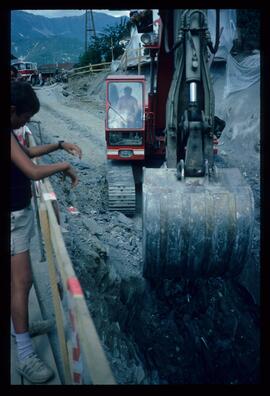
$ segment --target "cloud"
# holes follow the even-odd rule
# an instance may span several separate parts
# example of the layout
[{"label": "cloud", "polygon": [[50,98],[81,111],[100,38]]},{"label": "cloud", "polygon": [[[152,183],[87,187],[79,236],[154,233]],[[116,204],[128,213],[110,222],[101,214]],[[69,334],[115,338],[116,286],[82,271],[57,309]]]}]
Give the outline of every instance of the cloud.
[{"label": "cloud", "polygon": [[115,17],[125,16],[129,16],[129,14],[130,10],[113,10],[115,11],[107,10],[94,10],[92,11],[99,12],[103,12],[107,14],[111,15]]}]

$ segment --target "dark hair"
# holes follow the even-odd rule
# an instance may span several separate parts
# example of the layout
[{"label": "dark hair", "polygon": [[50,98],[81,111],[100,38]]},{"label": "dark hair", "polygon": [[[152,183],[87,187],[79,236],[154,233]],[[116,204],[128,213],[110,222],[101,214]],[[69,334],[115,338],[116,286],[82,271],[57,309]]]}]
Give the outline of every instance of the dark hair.
[{"label": "dark hair", "polygon": [[126,86],[124,89],[124,93],[125,92],[131,93],[132,92],[132,88],[130,86]]},{"label": "dark hair", "polygon": [[18,75],[18,71],[17,68],[13,65],[11,65],[11,70],[13,73],[15,77],[16,79]]},{"label": "dark hair", "polygon": [[11,105],[16,106],[16,111],[17,115],[24,113],[29,112],[33,115],[39,111],[40,107],[39,100],[35,92],[30,84],[26,82],[19,81],[15,81],[11,83]]}]

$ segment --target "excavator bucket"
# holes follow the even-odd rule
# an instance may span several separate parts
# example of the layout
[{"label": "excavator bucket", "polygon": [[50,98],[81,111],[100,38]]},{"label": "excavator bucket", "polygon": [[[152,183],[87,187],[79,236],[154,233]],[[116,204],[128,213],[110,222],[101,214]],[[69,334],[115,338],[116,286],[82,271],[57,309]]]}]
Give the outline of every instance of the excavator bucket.
[{"label": "excavator bucket", "polygon": [[153,169],[144,169],[143,192],[143,243],[144,277],[151,279],[166,278],[170,279],[183,277],[187,279],[202,278],[227,275],[236,276],[242,271],[250,248],[252,235],[254,204],[252,191],[237,168],[218,169],[213,181],[207,177],[201,178],[185,178],[179,181],[176,176],[176,169],[167,168]]}]

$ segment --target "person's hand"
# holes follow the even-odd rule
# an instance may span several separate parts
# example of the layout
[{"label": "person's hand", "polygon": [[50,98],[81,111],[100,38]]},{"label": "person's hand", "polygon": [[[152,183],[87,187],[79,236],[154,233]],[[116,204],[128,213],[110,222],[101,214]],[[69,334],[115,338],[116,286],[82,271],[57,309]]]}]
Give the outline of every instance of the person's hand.
[{"label": "person's hand", "polygon": [[82,155],[82,151],[81,151],[80,147],[74,144],[66,142],[65,141],[62,145],[63,149],[69,153],[75,156],[78,156],[81,160]]},{"label": "person's hand", "polygon": [[71,178],[72,186],[73,189],[77,185],[79,181],[77,175],[75,171],[72,167],[71,164],[68,169],[63,172],[64,174],[64,179],[66,175],[67,176]]}]

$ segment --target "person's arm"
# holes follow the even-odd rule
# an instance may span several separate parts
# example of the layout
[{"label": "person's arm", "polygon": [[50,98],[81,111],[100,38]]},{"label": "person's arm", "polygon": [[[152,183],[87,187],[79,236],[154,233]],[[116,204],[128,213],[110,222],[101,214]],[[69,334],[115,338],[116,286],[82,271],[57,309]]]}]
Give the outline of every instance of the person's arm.
[{"label": "person's arm", "polygon": [[139,110],[138,102],[136,98],[132,98],[134,99],[133,102],[134,107],[134,111],[135,115],[134,113],[135,117],[138,112]]},{"label": "person's arm", "polygon": [[123,99],[124,98],[120,97],[116,106],[118,110],[122,110],[123,106],[124,107],[123,105],[124,101],[123,103]]},{"label": "person's arm", "polygon": [[[39,180],[52,175],[58,172],[63,172],[72,179],[72,186],[78,185],[78,179],[73,169],[69,163],[65,162],[46,165],[37,165],[32,162],[28,156],[20,146],[13,135],[11,133],[11,161],[30,179],[35,180]],[[30,150],[27,148],[26,152]]]},{"label": "person's arm", "polygon": [[[52,143],[54,144],[49,144],[32,147],[28,147],[28,154],[30,158],[32,158],[48,154],[57,150],[61,148],[60,146],[59,148],[59,143]],[[77,155],[80,159],[82,155],[81,149],[76,145],[67,142],[63,142],[65,143],[62,143],[62,148],[69,153],[73,155]]]}]

